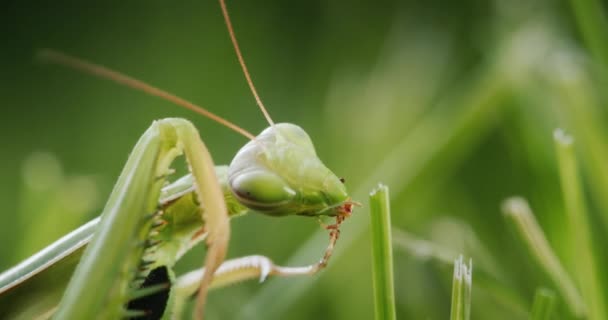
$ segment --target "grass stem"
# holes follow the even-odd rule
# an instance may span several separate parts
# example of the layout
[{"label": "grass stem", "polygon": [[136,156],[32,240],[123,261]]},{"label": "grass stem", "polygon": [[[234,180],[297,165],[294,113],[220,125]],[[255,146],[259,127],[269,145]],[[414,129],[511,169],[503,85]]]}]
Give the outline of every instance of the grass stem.
[{"label": "grass stem", "polygon": [[558,160],[560,177],[569,229],[571,233],[571,250],[576,252],[573,263],[575,271],[574,275],[581,289],[582,294],[589,306],[589,319],[607,319],[604,293],[601,288],[601,283],[597,272],[598,268],[596,259],[594,255],[591,232],[588,220],[588,212],[580,179],[578,165],[573,148],[573,138],[560,130],[555,130],[554,135],[555,147]]},{"label": "grass stem", "polygon": [[462,255],[454,261],[454,269],[452,291],[452,300],[451,305],[450,320],[469,320],[471,312],[472,273],[472,260],[469,260],[468,267],[463,261]]},{"label": "grass stem", "polygon": [[372,267],[375,307],[375,319],[382,320],[380,319],[392,320],[396,319],[394,291],[393,272],[392,244],[389,193],[388,187],[384,185],[379,185],[370,195],[370,209],[372,248]]},{"label": "grass stem", "polygon": [[551,320],[554,311],[556,302],[556,297],[555,293],[551,290],[544,288],[538,288],[536,291],[531,313],[530,318],[532,320]]}]

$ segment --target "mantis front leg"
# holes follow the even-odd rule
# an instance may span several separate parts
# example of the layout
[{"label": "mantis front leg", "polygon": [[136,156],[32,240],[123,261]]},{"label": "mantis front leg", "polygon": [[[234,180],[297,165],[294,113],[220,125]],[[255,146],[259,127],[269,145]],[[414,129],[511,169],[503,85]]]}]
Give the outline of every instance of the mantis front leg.
[{"label": "mantis front leg", "polygon": [[[141,260],[147,247],[146,242],[153,227],[160,218],[156,213],[160,191],[170,170],[169,166],[178,155],[184,153],[192,173],[195,188],[208,234],[206,240],[209,248],[206,256],[205,269],[215,271],[224,259],[229,236],[229,227],[226,206],[214,169],[212,159],[193,125],[185,119],[172,118],[155,121],[140,139],[132,152],[104,209],[100,223],[75,272],[55,314],[55,319],[115,319],[130,315],[125,307],[133,290],[132,285],[138,277],[145,276],[150,262]],[[211,276],[204,276],[200,282],[197,314],[202,315],[207,289],[211,281]]]}]

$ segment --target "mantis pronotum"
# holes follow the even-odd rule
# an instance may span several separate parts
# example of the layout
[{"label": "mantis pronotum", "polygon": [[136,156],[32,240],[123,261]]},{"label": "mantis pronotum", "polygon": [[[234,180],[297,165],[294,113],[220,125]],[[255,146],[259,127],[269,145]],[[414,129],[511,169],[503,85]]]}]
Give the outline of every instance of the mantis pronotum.
[{"label": "mantis pronotum", "polygon": [[[250,140],[236,155],[229,166],[214,166],[211,157],[193,125],[188,120],[171,118],[154,121],[135,146],[100,217],[88,223],[0,276],[0,307],[14,308],[19,304],[27,304],[28,311],[12,313],[8,316],[64,319],[179,318],[185,300],[197,294],[194,318],[202,319],[208,289],[256,277],[262,281],[269,275],[289,276],[314,274],[326,265],[339,234],[339,226],[351,213],[355,202],[351,201],[341,180],[320,161],[306,132],[296,125],[285,123],[274,123],[260,100],[241,54],[224,1],[219,1],[237,57],[256,102],[270,126],[257,136],[185,100],[145,83],[106,68],[54,51],[46,50],[40,55],[44,60],[68,66],[154,95],[199,113],[243,135]],[[326,216],[336,217],[336,223],[328,226],[330,242],[322,258],[318,263],[303,267],[280,267],[264,256],[250,256],[224,261],[229,238],[229,218],[251,210],[273,216],[299,215],[315,217]],[[55,274],[70,273],[78,264],[66,288],[54,298],[39,300],[28,296],[28,285],[45,278],[45,273]],[[204,267],[176,278],[171,268],[181,256],[196,244],[204,240],[208,247]],[[169,184],[170,166],[174,159],[183,153],[191,170],[189,174]],[[160,295],[164,298],[163,307],[146,305],[145,298]]]}]

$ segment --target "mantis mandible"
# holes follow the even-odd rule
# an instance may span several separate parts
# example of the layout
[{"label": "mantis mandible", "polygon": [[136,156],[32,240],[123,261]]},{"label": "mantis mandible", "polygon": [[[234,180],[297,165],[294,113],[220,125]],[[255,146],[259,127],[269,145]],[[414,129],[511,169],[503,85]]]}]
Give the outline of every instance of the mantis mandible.
[{"label": "mantis mandible", "polygon": [[[68,66],[102,78],[108,79],[169,101],[203,115],[241,134],[250,140],[236,155],[229,166],[214,166],[211,156],[194,126],[186,119],[170,118],[154,121],[135,146],[100,216],[52,244],[40,252],[0,275],[0,307],[6,317],[30,319],[103,319],[136,318],[157,319],[180,318],[186,300],[196,295],[193,317],[202,320],[208,289],[258,277],[262,281],[269,275],[286,276],[311,275],[325,267],[338,238],[340,225],[357,203],[351,200],[341,179],[325,166],[317,156],[313,144],[304,130],[294,124],[273,122],[255,89],[237,42],[224,0],[219,0],[230,37],[247,82],[258,106],[269,123],[269,127],[256,136],[199,106],[138,80],[101,66],[51,50],[42,51],[41,57],[46,61]],[[262,256],[248,256],[225,261],[230,232],[229,218],[253,211],[272,216],[299,215],[313,217],[335,217],[336,223],[328,226],[330,241],[321,260],[313,265],[298,267],[283,267]],[[208,247],[203,268],[177,277],[172,270],[173,266],[189,249],[203,240]],[[173,160],[180,155],[185,156],[191,173],[172,182],[168,181]],[[35,292],[49,280],[69,277],[69,284],[56,280],[46,292]]]}]

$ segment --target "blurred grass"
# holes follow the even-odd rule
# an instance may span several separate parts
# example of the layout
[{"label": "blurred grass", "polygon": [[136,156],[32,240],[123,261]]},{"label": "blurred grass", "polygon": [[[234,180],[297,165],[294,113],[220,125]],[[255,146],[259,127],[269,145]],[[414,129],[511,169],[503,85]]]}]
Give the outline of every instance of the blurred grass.
[{"label": "blurred grass", "polygon": [[[576,262],[584,248],[570,234],[570,211],[564,186],[578,188],[578,200],[588,214],[589,242],[593,243],[598,271],[607,266],[608,191],[606,93],[605,48],[606,5],[596,1],[428,1],[283,2],[266,0],[228,3],[244,54],[261,95],[275,121],[296,122],[310,133],[321,157],[337,174],[344,176],[355,200],[363,201],[379,180],[391,187],[392,226],[412,236],[406,250],[395,251],[395,297],[397,318],[445,319],[449,317],[453,253],[461,253],[476,261],[471,310],[473,319],[526,319],[538,287],[559,288],[523,251],[500,214],[500,203],[511,194],[519,194],[528,200],[546,240],[588,304],[588,282],[605,292],[607,278],[600,272],[593,280],[578,279]],[[29,3],[9,1],[3,8],[0,24],[7,36],[0,51],[0,94],[4,119],[0,128],[0,178],[0,200],[5,206],[0,215],[0,269],[8,267],[99,211],[133,144],[153,119],[171,116],[187,117],[196,122],[217,163],[227,163],[245,141],[236,134],[166,103],[65,69],[34,64],[33,57],[38,48],[55,48],[126,72],[198,103],[254,132],[265,126],[239,70],[216,2],[212,1],[172,4],[161,2]],[[247,283],[212,293],[209,314],[223,319],[260,318],[276,319],[347,318],[368,319],[373,317],[368,208],[367,204],[346,222],[329,268],[318,277],[307,279],[274,279],[265,284]],[[327,239],[315,222],[303,218],[283,219],[249,216],[234,220],[229,256],[257,253],[270,256],[277,262],[295,265],[315,261]],[[563,127],[576,142],[572,150],[580,168],[579,181],[561,182],[552,131]],[[29,181],[41,183],[59,167],[63,181],[39,195],[28,189]],[[51,156],[41,163],[48,168],[25,179],[21,171],[38,152]],[[179,265],[181,271],[198,266],[202,250],[196,250]],[[88,189],[91,202],[73,210],[59,199],[88,199],[80,193]],[[425,254],[429,244],[450,259],[448,263],[436,263],[434,249]],[[554,313],[569,319],[566,303],[558,302]],[[72,185],[70,176],[87,183]]]},{"label": "blurred grass", "polygon": [[552,319],[553,313],[555,307],[556,301],[556,297],[554,293],[550,290],[545,288],[538,288],[535,295],[530,320],[548,320]]},{"label": "blurred grass", "polygon": [[588,308],[570,275],[568,274],[563,265],[548,242],[544,233],[538,224],[531,209],[525,199],[516,197],[506,199],[503,205],[503,212],[509,223],[511,224],[515,234],[529,251],[531,256],[538,264],[541,271],[545,272],[560,293],[564,301],[568,306],[571,312],[575,317],[580,318],[587,316]]}]

